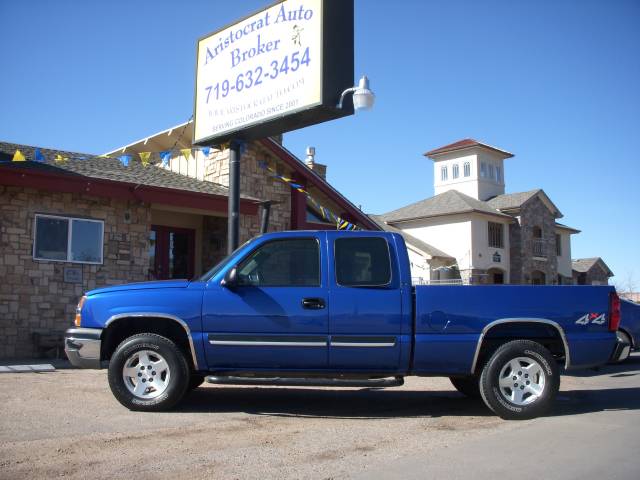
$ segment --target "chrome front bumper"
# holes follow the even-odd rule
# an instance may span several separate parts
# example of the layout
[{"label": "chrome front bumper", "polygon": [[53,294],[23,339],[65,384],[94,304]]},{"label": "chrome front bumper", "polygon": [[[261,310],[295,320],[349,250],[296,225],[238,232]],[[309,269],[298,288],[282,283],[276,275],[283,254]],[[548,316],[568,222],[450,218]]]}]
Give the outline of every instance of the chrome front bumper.
[{"label": "chrome front bumper", "polygon": [[101,337],[102,329],[80,328],[72,328],[65,331],[65,352],[72,365],[79,368],[99,369],[101,365],[100,359],[101,351]]}]

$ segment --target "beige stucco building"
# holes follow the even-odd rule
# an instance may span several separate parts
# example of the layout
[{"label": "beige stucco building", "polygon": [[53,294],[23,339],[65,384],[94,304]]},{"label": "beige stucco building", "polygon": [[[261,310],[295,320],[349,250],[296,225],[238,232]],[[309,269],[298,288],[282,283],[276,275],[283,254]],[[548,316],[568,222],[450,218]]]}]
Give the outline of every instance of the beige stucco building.
[{"label": "beige stucco building", "polygon": [[505,162],[514,157],[510,152],[470,139],[466,139],[428,152],[424,155],[433,161],[435,195],[376,217],[380,223],[400,230],[439,250],[444,255],[456,259],[447,269],[426,259],[431,268],[413,271],[412,276],[420,278],[421,283],[436,284],[442,283],[455,284],[574,284],[571,257],[571,236],[580,231],[557,222],[564,216],[542,189],[511,193],[506,192]]}]

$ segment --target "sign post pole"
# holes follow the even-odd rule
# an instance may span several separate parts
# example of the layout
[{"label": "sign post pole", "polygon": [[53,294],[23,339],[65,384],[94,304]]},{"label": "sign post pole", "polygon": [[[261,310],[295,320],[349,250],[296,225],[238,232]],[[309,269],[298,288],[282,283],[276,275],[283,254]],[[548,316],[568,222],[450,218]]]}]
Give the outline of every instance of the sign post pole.
[{"label": "sign post pole", "polygon": [[239,224],[240,214],[239,210],[240,198],[240,165],[241,151],[240,142],[236,140],[231,140],[229,144],[229,189],[228,212],[228,240],[227,251],[229,255],[239,246]]}]

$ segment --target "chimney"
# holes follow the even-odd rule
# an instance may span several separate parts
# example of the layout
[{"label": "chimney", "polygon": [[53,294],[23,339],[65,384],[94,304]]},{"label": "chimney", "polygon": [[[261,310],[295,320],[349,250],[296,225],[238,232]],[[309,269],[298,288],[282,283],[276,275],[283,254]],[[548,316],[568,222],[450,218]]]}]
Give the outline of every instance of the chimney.
[{"label": "chimney", "polygon": [[306,150],[306,155],[305,163],[307,167],[313,171],[319,176],[326,181],[326,174],[327,166],[323,164],[315,163],[315,147],[308,146]]}]

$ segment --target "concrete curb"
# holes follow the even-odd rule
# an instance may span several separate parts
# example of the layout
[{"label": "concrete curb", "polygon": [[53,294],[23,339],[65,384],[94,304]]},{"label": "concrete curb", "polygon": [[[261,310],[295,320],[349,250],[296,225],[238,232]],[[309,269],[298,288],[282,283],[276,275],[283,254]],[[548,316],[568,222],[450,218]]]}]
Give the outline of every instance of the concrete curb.
[{"label": "concrete curb", "polygon": [[50,372],[56,370],[54,366],[50,364],[39,364],[35,365],[18,365],[0,366],[0,373],[28,373],[32,372],[36,373],[41,372]]}]

